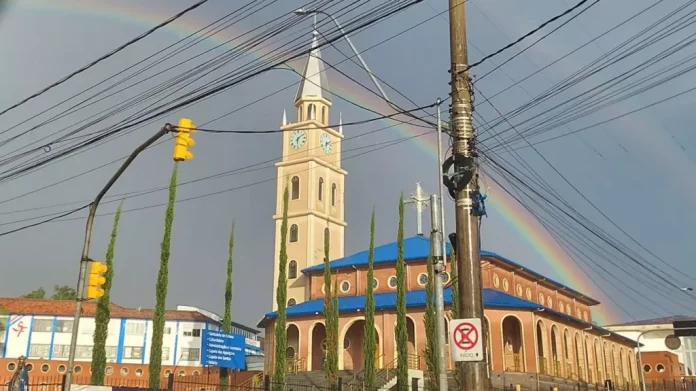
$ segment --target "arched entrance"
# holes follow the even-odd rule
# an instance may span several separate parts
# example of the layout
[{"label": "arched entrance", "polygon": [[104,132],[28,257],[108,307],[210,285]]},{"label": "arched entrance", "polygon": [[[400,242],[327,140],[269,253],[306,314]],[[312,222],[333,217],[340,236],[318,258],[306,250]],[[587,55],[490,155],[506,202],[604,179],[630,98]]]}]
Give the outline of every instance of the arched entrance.
[{"label": "arched entrance", "polygon": [[299,340],[299,329],[295,324],[291,324],[287,326],[287,331],[286,360],[287,370],[294,371],[303,370],[305,369],[300,367],[299,352],[300,343]]},{"label": "arched entrance", "polygon": [[505,371],[514,372],[524,372],[524,349],[522,327],[520,320],[513,316],[508,316],[503,319],[502,326],[503,336],[504,368]]},{"label": "arched entrance", "polygon": [[585,359],[587,363],[587,379],[588,383],[596,383],[595,374],[594,357],[592,353],[592,346],[590,341],[589,336],[585,336]]},{"label": "arched entrance", "polygon": [[314,371],[323,369],[324,360],[326,353],[326,345],[325,341],[326,337],[326,330],[325,325],[321,323],[314,324],[311,334],[311,344],[312,348],[311,359],[311,370]]},{"label": "arched entrance", "polygon": [[577,375],[580,381],[585,381],[586,378],[585,375],[585,364],[584,355],[585,355],[582,341],[579,333],[577,331],[575,334],[575,359],[577,366]]},{"label": "arched entrance", "polygon": [[537,350],[538,360],[537,360],[539,372],[547,375],[551,373],[549,369],[550,365],[548,358],[547,348],[546,333],[546,329],[544,324],[540,319],[536,326],[536,334]]},{"label": "arched entrance", "polygon": [[[365,321],[361,319],[352,323],[345,332],[342,344],[339,348],[343,356],[343,370],[358,370],[363,368],[366,357],[365,356]],[[375,329],[375,360],[377,360],[380,355],[379,336]],[[379,369],[379,363],[375,361],[375,366]]]},{"label": "arched entrance", "polygon": [[564,345],[566,365],[566,377],[572,379],[577,380],[577,373],[576,368],[574,364],[572,350],[573,352],[573,345],[570,336],[569,332],[566,328],[564,331]]},{"label": "arched entrance", "polygon": [[562,373],[561,360],[562,354],[559,354],[560,345],[559,332],[557,326],[553,325],[551,329],[551,358],[552,362],[551,365],[553,369],[553,375],[557,377],[561,377]]}]

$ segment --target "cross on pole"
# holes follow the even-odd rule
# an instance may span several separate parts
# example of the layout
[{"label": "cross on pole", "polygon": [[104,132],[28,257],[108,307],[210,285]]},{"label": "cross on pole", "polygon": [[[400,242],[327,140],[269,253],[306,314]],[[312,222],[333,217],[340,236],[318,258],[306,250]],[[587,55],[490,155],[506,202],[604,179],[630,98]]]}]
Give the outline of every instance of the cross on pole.
[{"label": "cross on pole", "polygon": [[421,182],[416,182],[416,191],[410,194],[409,200],[405,201],[404,200],[404,204],[414,204],[417,212],[417,233],[420,237],[423,235],[422,226],[422,215],[424,208],[429,205],[429,195],[422,191]]}]

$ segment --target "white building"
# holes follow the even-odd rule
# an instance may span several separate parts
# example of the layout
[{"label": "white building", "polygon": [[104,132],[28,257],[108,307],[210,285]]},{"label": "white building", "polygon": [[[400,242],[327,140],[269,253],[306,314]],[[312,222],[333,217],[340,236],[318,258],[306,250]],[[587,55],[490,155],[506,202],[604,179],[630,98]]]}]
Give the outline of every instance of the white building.
[{"label": "white building", "polygon": [[[0,318],[0,323],[4,324],[5,331],[0,334],[0,358],[14,358],[25,356],[30,359],[45,360],[67,360],[73,325],[75,305],[74,301],[65,301],[12,298],[0,298],[0,304],[9,314]],[[201,366],[201,332],[206,329],[217,330],[221,328],[221,317],[211,312],[194,307],[178,306],[176,310],[167,310],[163,343],[162,366]],[[153,310],[125,308],[112,303],[106,345],[107,357],[110,363],[125,364],[148,364],[153,327],[152,318]],[[80,321],[76,357],[76,361],[91,361],[96,304],[91,301],[83,304],[83,315]],[[263,355],[259,337],[260,331],[233,322],[232,333],[244,335],[246,339],[246,356]]]},{"label": "white building", "polygon": [[[616,333],[634,340],[638,340],[639,334],[641,346],[640,351],[645,353],[652,352],[670,352],[675,354],[679,359],[680,364],[684,365],[685,375],[692,375],[696,374],[696,337],[674,337],[673,321],[696,321],[695,317],[678,315],[668,317],[636,321],[603,327]],[[679,347],[675,349],[671,349],[669,339],[680,339]]]}]

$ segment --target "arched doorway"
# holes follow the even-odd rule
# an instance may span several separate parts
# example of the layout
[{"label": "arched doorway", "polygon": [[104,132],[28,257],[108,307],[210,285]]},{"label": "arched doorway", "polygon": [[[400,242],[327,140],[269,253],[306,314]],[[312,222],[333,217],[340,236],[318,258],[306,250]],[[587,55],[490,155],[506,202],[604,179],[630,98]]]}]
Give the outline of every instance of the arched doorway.
[{"label": "arched doorway", "polygon": [[[339,347],[339,349],[343,356],[343,370],[359,370],[363,368],[365,360],[365,321],[361,319],[350,324],[344,334],[344,338]],[[379,335],[375,329],[375,360],[380,356]],[[376,367],[379,368],[378,362],[375,362]]]},{"label": "arched doorway", "polygon": [[514,372],[524,372],[524,349],[522,327],[520,320],[513,316],[508,316],[503,319],[502,326],[503,336],[504,368],[505,371]]},{"label": "arched doorway", "polygon": [[544,323],[538,319],[536,327],[537,352],[538,358],[537,360],[539,372],[543,374],[550,374],[547,349],[546,333],[546,329]]},{"label": "arched doorway", "polygon": [[295,324],[291,324],[287,326],[286,332],[287,336],[286,357],[286,363],[288,367],[288,370],[302,370],[298,366],[300,362],[299,357],[299,349],[300,345],[299,340],[299,329]]},{"label": "arched doorway", "polygon": [[602,363],[602,358],[601,347],[598,339],[595,337],[594,344],[594,359],[596,367],[597,383],[603,384],[605,379],[604,376],[604,369],[603,371],[604,366]]},{"label": "arched doorway", "polygon": [[577,366],[577,375],[579,380],[584,381],[586,380],[585,373],[585,359],[584,361],[585,350],[583,347],[583,343],[579,333],[577,331],[575,334],[575,359]]},{"label": "arched doorway", "polygon": [[564,345],[566,365],[566,377],[572,379],[577,379],[577,372],[575,367],[573,357],[575,356],[572,354],[573,350],[573,345],[571,340],[569,331],[566,328],[564,331]]},{"label": "arched doorway", "polygon": [[592,351],[593,349],[590,341],[589,336],[585,336],[585,341],[584,345],[585,349],[585,359],[587,363],[587,383],[596,383],[595,375],[594,358]]},{"label": "arched doorway", "polygon": [[553,369],[553,375],[557,377],[562,377],[561,358],[561,354],[559,354],[560,343],[559,342],[559,334],[557,326],[553,325],[551,329],[551,358],[552,362],[551,365]]},{"label": "arched doorway", "polygon": [[314,324],[311,334],[311,343],[312,347],[311,362],[311,370],[314,371],[323,369],[324,360],[326,353],[326,330],[325,325],[321,323]]}]

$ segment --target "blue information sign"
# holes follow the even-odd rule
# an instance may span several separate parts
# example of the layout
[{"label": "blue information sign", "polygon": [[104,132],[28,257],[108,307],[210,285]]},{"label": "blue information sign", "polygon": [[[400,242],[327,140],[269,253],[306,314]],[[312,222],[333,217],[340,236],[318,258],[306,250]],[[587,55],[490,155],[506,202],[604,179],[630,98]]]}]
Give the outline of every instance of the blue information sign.
[{"label": "blue information sign", "polygon": [[204,329],[202,332],[201,363],[204,366],[213,366],[221,368],[234,369],[245,369],[245,337],[241,335],[226,333],[218,331]]}]

